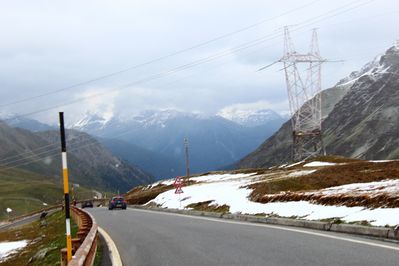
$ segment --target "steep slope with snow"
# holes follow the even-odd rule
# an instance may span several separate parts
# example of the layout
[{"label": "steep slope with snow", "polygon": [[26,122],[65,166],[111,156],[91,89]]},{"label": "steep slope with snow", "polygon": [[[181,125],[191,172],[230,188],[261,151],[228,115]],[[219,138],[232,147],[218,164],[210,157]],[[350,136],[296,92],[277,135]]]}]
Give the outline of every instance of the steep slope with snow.
[{"label": "steep slope with snow", "polygon": [[[144,187],[139,187],[127,193],[127,198],[130,203],[166,208],[183,209],[191,209],[232,213],[253,214],[269,217],[282,216],[296,219],[317,220],[338,220],[342,222],[360,223],[364,224],[368,223],[378,226],[396,226],[399,222],[399,204],[398,200],[399,182],[398,161],[384,161],[372,162],[339,158],[319,158],[324,161],[310,161],[264,169],[250,171],[216,172],[190,178],[190,182],[183,185],[182,195],[177,195],[173,186],[173,179],[155,183]],[[365,170],[369,170],[376,174],[366,174]],[[334,160],[329,162],[324,160]]]},{"label": "steep slope with snow", "polygon": [[252,127],[276,123],[281,124],[283,118],[278,114],[272,110],[268,109],[252,110],[240,110],[236,109],[230,110],[226,110],[224,109],[217,114],[226,119],[247,127]]},{"label": "steep slope with snow", "polygon": [[[328,154],[333,154],[359,158],[374,159],[380,159],[399,158],[398,140],[399,130],[399,108],[398,104],[399,98],[399,84],[398,80],[399,70],[399,47],[395,46],[387,50],[385,54],[363,67],[361,71],[351,73],[347,78],[343,79],[333,88],[323,92],[323,102],[329,102],[324,97],[332,92],[340,97],[334,95],[328,105],[324,105],[323,121],[322,126],[324,130],[323,138]],[[237,163],[237,167],[242,168],[268,166],[290,161],[292,140],[291,135],[291,127],[289,123],[285,123],[275,134],[250,154]]]}]

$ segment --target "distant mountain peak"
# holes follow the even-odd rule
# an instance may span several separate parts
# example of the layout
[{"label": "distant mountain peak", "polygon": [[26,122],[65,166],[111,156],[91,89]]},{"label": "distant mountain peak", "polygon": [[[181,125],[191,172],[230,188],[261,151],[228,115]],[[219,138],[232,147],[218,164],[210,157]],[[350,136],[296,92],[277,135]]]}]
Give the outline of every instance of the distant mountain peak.
[{"label": "distant mountain peak", "polygon": [[271,121],[282,120],[282,118],[279,114],[274,111],[270,109],[263,109],[251,110],[247,109],[229,108],[225,108],[218,112],[218,116],[222,117],[228,120],[232,121],[241,125],[250,127],[262,125],[266,124]]},{"label": "distant mountain peak", "polygon": [[4,113],[0,113],[0,120],[2,120],[8,125],[14,127],[26,129],[35,132],[45,131],[54,129],[55,128],[51,125],[46,124],[30,118],[29,117],[19,116],[17,114],[11,113],[6,113],[2,112]]},{"label": "distant mountain peak", "polygon": [[79,130],[90,130],[90,128],[94,128],[101,129],[105,127],[112,118],[112,116],[108,116],[108,117],[94,113],[88,113],[90,112],[86,113],[84,117],[79,120],[75,123],[70,126],[71,128]]},{"label": "distant mountain peak", "polygon": [[354,71],[348,76],[340,80],[336,85],[336,87],[350,87],[358,80],[362,77],[367,76],[372,76],[373,78],[377,78],[381,75],[386,73],[393,65],[397,65],[399,61],[399,47],[397,43],[388,49],[385,53],[378,55],[371,61],[366,64],[358,71]]}]

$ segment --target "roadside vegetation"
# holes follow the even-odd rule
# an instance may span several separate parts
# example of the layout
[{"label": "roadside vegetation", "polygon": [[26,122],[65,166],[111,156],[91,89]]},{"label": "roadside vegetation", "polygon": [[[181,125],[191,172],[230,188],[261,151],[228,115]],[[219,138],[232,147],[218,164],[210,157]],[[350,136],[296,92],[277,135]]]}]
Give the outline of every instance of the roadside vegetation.
[{"label": "roadside vegetation", "polygon": [[[64,212],[58,211],[51,214],[46,218],[45,226],[40,221],[36,221],[30,224],[0,232],[0,242],[5,241],[9,241],[28,240],[28,245],[24,248],[20,250],[15,254],[10,255],[6,260],[0,264],[5,266],[26,265],[60,265],[60,250],[66,246],[65,229],[65,221]],[[78,227],[71,219],[71,225],[72,237],[75,236],[78,229]]]},{"label": "roadside vegetation", "polygon": [[[15,169],[5,169],[0,167],[0,221],[20,216],[46,207],[52,205],[60,204],[63,199],[62,180],[36,174],[25,170]],[[74,188],[74,195],[78,198],[92,198],[94,194],[91,190],[80,186],[79,188]],[[12,212],[6,212],[7,208],[11,208]]]}]

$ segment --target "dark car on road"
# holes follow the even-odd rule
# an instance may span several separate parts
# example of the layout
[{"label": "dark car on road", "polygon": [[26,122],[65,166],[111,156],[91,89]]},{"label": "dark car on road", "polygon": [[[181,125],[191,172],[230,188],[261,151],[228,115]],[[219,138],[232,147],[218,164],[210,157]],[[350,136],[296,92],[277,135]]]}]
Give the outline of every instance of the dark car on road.
[{"label": "dark car on road", "polygon": [[127,203],[123,197],[121,196],[115,196],[109,201],[109,205],[108,209],[111,210],[115,208],[127,209]]},{"label": "dark car on road", "polygon": [[93,208],[93,201],[89,200],[87,201],[82,202],[82,208],[87,208],[88,207]]}]

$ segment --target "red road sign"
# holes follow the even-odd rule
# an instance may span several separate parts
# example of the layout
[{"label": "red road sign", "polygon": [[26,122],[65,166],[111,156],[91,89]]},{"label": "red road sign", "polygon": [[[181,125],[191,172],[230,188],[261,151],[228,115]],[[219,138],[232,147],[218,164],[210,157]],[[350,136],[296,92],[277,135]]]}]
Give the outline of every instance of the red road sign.
[{"label": "red road sign", "polygon": [[176,189],[175,192],[175,194],[179,194],[184,193],[182,189],[183,183],[183,181],[181,177],[179,176],[177,176],[173,184]]}]

